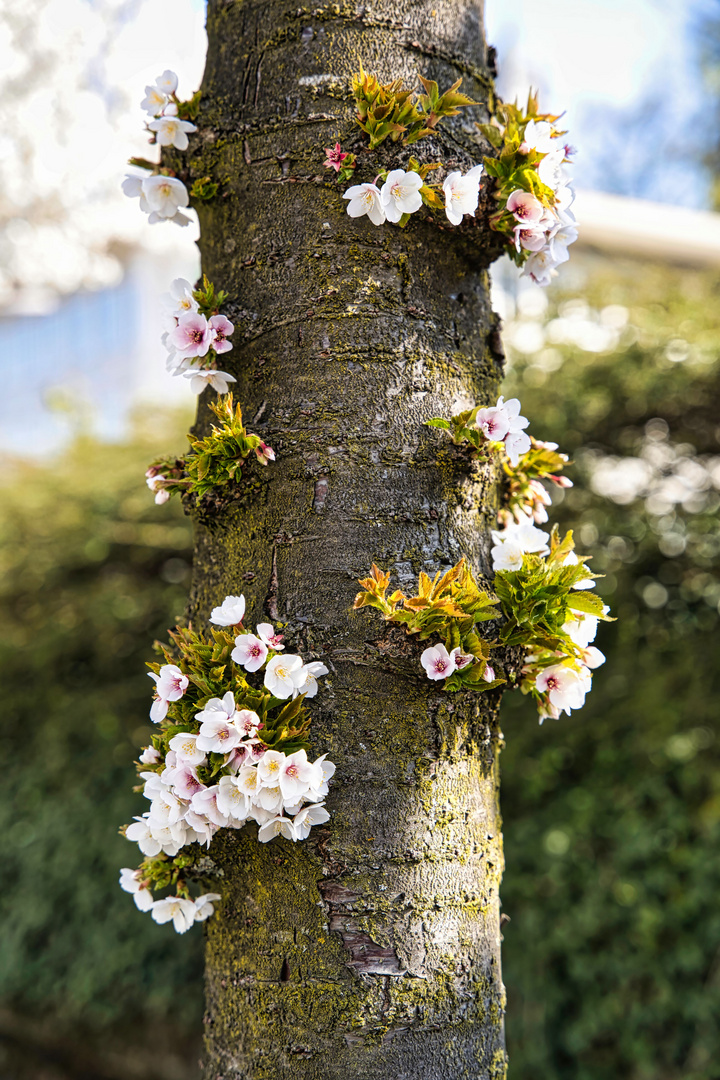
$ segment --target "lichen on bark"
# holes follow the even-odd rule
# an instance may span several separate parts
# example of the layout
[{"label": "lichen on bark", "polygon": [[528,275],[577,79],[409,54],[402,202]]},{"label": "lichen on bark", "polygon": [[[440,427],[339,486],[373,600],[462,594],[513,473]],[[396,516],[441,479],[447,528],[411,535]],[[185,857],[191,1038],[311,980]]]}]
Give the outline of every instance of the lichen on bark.
[{"label": "lichen on bark", "polygon": [[[196,520],[195,568],[189,614],[198,627],[226,594],[246,592],[250,619],[280,621],[291,647],[331,669],[313,702],[313,748],[338,764],[328,803],[332,820],[296,846],[280,839],[260,846],[252,828],[218,833],[209,853],[220,870],[223,905],[207,927],[206,1077],[215,1080],[497,1080],[505,1075],[498,891],[503,862],[498,793],[499,695],[449,695],[425,680],[417,660],[421,647],[368,611],[351,612],[357,579],[376,561],[406,583],[422,569],[431,574],[466,555],[479,575],[488,572],[488,530],[496,520],[496,475],[450,451],[423,421],[474,401],[490,403],[497,395],[503,360],[489,298],[487,267],[497,253],[483,200],[477,218],[456,229],[416,217],[405,230],[347,218],[341,192],[322,171],[325,145],[359,143],[347,88],[359,62],[384,81],[421,74],[447,86],[462,74],[464,90],[479,103],[412,150],[467,170],[484,152],[473,122],[486,119],[490,88],[480,5],[462,0],[405,0],[301,7],[283,0],[259,3],[211,0],[208,13],[209,48],[198,127],[187,161],[189,178],[212,176],[222,194],[199,207],[203,271],[230,294],[225,310],[236,326],[233,352],[223,358],[248,422],[277,452],[278,460],[248,500]],[[408,152],[391,144],[382,148],[387,161],[404,161]],[[206,432],[211,416],[202,400],[195,430]]]}]

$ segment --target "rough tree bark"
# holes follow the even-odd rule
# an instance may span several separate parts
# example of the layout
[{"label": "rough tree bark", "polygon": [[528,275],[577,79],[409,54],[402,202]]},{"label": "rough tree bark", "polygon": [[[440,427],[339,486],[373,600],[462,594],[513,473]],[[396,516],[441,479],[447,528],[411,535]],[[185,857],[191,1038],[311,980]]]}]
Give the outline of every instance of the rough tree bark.
[{"label": "rough tree bark", "polygon": [[[483,154],[474,121],[485,119],[491,87],[479,0],[389,0],[302,8],[292,0],[209,0],[209,48],[198,134],[189,155],[190,176],[211,175],[222,182],[221,196],[200,208],[203,271],[231,296],[225,308],[237,327],[228,361],[248,424],[278,451],[278,460],[244,500],[198,517],[191,615],[198,626],[227,593],[246,592],[251,619],[283,622],[290,646],[331,668],[313,705],[313,748],[339,765],[328,802],[332,820],[303,843],[257,843],[254,827],[219,834],[209,852],[222,872],[223,907],[207,926],[206,1077],[228,1080],[482,1080],[505,1077],[498,889],[503,863],[498,803],[499,695],[447,695],[426,680],[417,662],[421,648],[369,612],[350,612],[357,581],[375,559],[405,585],[466,555],[478,571],[487,571],[488,532],[496,513],[496,477],[488,466],[471,465],[422,421],[473,401],[489,403],[496,398],[502,363],[486,268],[497,253],[489,238],[486,195],[476,218],[453,230],[416,217],[405,230],[348,219],[339,189],[322,176],[323,147],[357,139],[362,168],[368,171],[348,97],[349,78],[360,62],[383,81],[422,73],[446,86],[457,78],[478,104],[412,151],[466,170]],[[407,160],[409,153],[392,144],[382,150],[388,163]],[[206,431],[209,412],[201,401],[196,430]]]}]

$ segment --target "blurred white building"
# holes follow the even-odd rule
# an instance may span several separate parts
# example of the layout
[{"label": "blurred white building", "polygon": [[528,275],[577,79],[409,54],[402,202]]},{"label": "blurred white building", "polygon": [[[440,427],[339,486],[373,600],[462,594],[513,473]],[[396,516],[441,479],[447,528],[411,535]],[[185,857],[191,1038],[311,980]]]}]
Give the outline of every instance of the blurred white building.
[{"label": "blurred white building", "polygon": [[[107,440],[123,438],[134,408],[143,404],[170,406],[193,402],[187,381],[167,375],[160,337],[164,328],[161,297],[176,276],[195,281],[200,271],[196,246],[184,235],[175,246],[157,252],[139,252],[129,264],[124,279],[114,288],[57,299],[49,310],[47,293],[41,298],[44,310],[0,317],[0,362],[4,391],[0,401],[0,449],[25,456],[42,456],[57,451],[80,421]],[[587,191],[578,194],[575,206],[581,236],[559,274],[571,272],[573,252],[591,249],[610,258],[619,255],[697,266],[720,266],[720,215]],[[513,318],[518,293],[537,290],[506,258],[494,267],[494,300],[503,318]]]}]

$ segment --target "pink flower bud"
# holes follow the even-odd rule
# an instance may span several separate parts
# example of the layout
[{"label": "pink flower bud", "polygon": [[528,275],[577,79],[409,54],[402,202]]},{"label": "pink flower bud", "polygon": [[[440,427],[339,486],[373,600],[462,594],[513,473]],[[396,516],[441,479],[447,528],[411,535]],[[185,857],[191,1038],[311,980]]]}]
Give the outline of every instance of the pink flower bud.
[{"label": "pink flower bud", "polygon": [[272,448],[263,442],[261,442],[259,446],[255,448],[255,452],[260,463],[264,465],[269,461],[274,461],[276,456]]}]

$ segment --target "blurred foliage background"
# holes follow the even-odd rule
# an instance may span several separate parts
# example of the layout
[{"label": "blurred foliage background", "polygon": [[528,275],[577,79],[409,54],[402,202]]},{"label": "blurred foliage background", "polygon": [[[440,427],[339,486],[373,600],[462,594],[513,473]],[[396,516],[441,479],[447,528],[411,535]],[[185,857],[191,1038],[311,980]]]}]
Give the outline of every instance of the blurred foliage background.
[{"label": "blurred foliage background", "polygon": [[619,622],[601,627],[597,642],[608,658],[581,713],[537,727],[524,700],[505,695],[502,795],[507,868],[502,893],[506,923],[504,951],[511,1078],[541,1076],[561,1080],[710,1080],[720,1074],[720,917],[717,900],[720,883],[720,747],[717,740],[720,463],[720,328],[717,323],[720,277],[715,273],[585,257],[564,277],[564,291],[553,291],[547,309],[530,293],[507,331],[512,367],[509,382],[538,436],[558,441],[576,462],[570,472],[575,484],[551,518],[575,530],[581,552],[593,555],[593,570],[607,576],[597,586]]},{"label": "blurred foliage background", "polygon": [[53,465],[7,464],[3,475],[0,548],[3,612],[0,633],[0,683],[3,689],[3,745],[7,754],[0,814],[0,860],[3,884],[0,894],[0,1076],[50,1080],[67,1076],[182,1078],[196,1075],[202,1004],[201,933],[182,938],[159,930],[117,886],[118,867],[133,864],[136,852],[116,830],[141,810],[131,763],[148,739],[151,684],[144,667],[152,645],[183,612],[190,577],[191,528],[176,502],[157,508],[144,482],[144,469],[161,448],[182,447],[188,418],[154,418],[144,434],[142,424],[130,446],[109,446],[79,436],[70,451]]},{"label": "blurred foliage background", "polygon": [[[602,628],[598,643],[608,656],[583,711],[539,727],[529,701],[507,694],[504,709],[503,801],[507,865],[503,893],[510,1077],[579,1080],[712,1080],[718,1076],[720,985],[719,746],[716,732],[720,443],[720,331],[717,320],[720,274],[577,254],[548,298],[537,290],[521,291],[504,333],[511,361],[506,394],[518,393],[537,437],[555,439],[573,458],[574,489],[555,495],[553,519],[575,530],[581,551],[592,555],[603,595],[620,621]],[[139,809],[130,763],[147,737],[150,687],[144,668],[150,645],[182,613],[190,575],[190,527],[175,502],[156,508],[143,482],[144,467],[158,452],[182,446],[187,418],[154,416],[127,446],[107,446],[79,437],[70,451],[50,466],[10,463],[3,474],[0,545],[4,613],[0,649],[6,767],[0,823],[2,938],[0,958],[0,1076],[15,1080],[188,1078],[195,1077],[202,1025],[201,932],[181,937],[152,923],[117,886],[118,867],[133,864],[133,850],[115,831]]]}]

